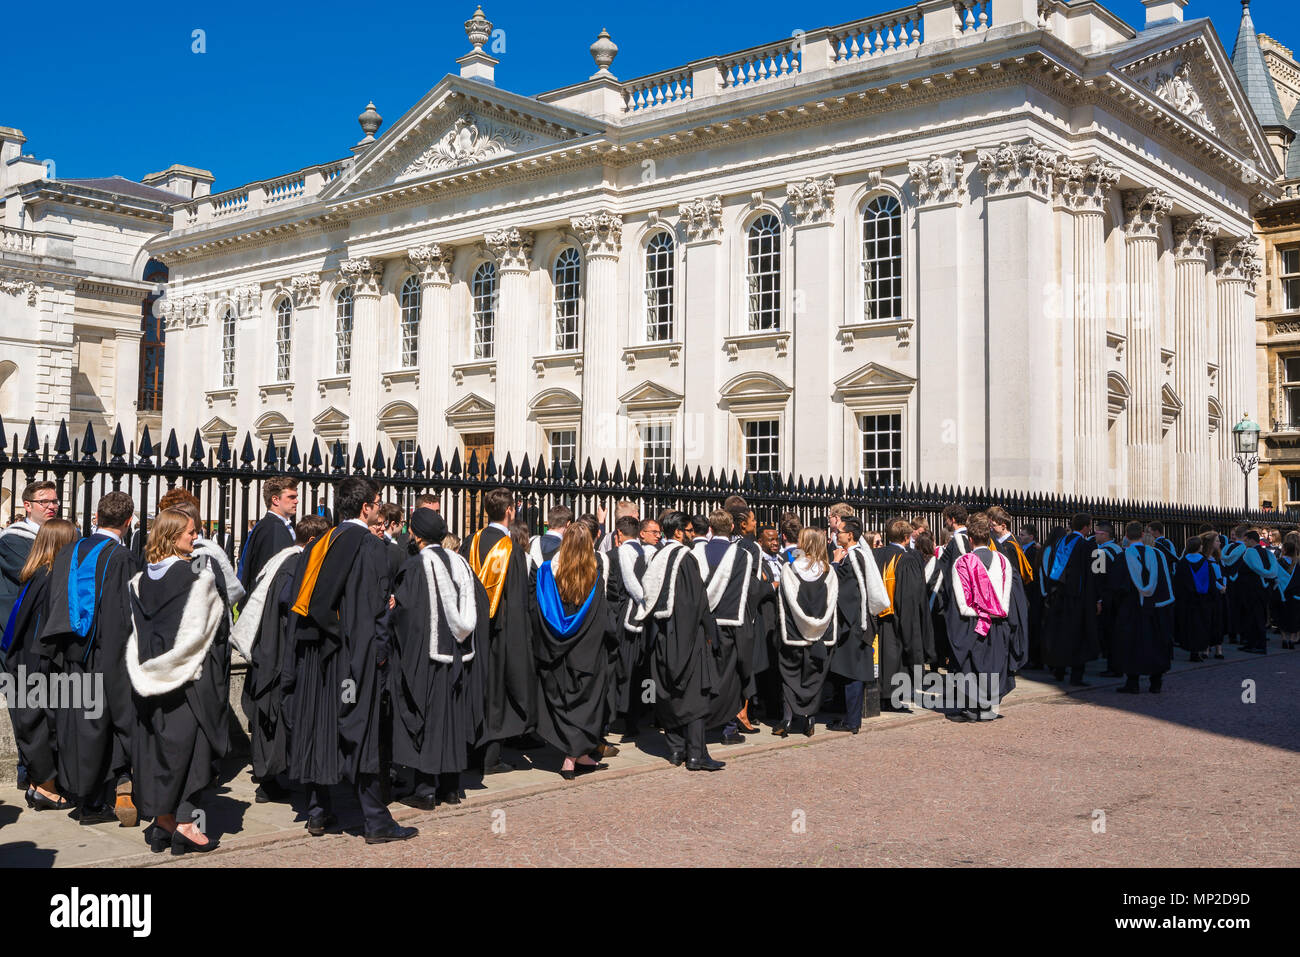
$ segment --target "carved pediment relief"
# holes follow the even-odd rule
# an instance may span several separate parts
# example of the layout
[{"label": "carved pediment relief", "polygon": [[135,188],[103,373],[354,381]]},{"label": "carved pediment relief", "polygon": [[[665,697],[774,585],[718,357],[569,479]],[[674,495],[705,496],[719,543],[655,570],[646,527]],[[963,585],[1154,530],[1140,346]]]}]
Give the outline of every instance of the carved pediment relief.
[{"label": "carved pediment relief", "polygon": [[1142,79],[1142,83],[1160,99],[1211,133],[1217,133],[1216,127],[1207,109],[1205,99],[1197,89],[1191,75],[1192,71],[1188,61],[1181,60],[1173,65],[1172,72],[1157,72]]},{"label": "carved pediment relief", "polygon": [[459,115],[448,129],[404,168],[398,177],[398,181],[411,177],[474,165],[500,156],[512,154],[540,145],[541,141],[538,135],[519,128],[513,127],[465,112]]}]

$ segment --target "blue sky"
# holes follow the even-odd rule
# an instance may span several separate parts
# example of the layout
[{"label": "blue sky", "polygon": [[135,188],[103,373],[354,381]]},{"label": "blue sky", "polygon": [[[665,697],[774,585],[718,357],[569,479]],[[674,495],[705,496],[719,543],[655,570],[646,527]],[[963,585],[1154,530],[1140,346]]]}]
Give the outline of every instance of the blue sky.
[{"label": "blue sky", "polygon": [[[0,87],[0,125],[20,127],[37,159],[53,159],[61,179],[119,174],[135,179],[176,162],[212,170],[218,190],[344,156],[361,135],[355,118],[372,98],[388,127],[446,73],[456,72],[455,58],[469,50],[462,23],[474,12],[470,0],[409,5],[340,3],[280,4],[228,0],[219,4],[160,6],[156,4],[66,2],[32,17],[37,23],[6,43],[5,78]],[[833,0],[807,5],[758,0],[746,3],[617,3],[486,0],[485,13],[505,34],[506,48],[497,71],[497,85],[527,95],[585,80],[594,70],[587,48],[604,26],[621,49],[612,71],[626,79],[786,36],[793,31],[840,23],[894,8],[897,0],[868,4]],[[1255,26],[1289,46],[1300,44],[1293,0],[1252,0]],[[1189,0],[1187,18],[1210,16],[1230,54],[1240,20],[1240,0]],[[1145,18],[1140,0],[1105,0],[1104,5],[1138,28]],[[206,53],[191,52],[195,29],[205,31]]]}]

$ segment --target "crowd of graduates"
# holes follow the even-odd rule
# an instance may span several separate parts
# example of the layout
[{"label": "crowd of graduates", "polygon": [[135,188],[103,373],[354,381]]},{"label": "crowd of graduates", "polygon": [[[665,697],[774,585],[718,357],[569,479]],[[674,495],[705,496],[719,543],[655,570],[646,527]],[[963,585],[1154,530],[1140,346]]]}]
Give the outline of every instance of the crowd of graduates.
[{"label": "crowd of graduates", "polygon": [[[208,851],[219,843],[202,825],[201,802],[229,748],[231,650],[248,662],[242,698],[258,802],[305,801],[308,833],[319,836],[337,827],[331,791],[343,783],[356,790],[368,843],[409,839],[417,829],[396,824],[387,807],[396,798],[425,809],[462,800],[462,773],[504,774],[517,770],[506,755],[551,748],[566,779],[603,770],[627,743],[662,731],[669,762],[696,772],[723,769],[707,742],[735,746],[767,724],[772,735],[816,734],[818,715],[835,714],[825,730],[857,734],[865,713],[933,707],[960,724],[996,721],[1019,672],[1041,668],[1077,687],[1099,657],[1125,693],[1160,691],[1177,645],[1194,661],[1222,654],[1227,641],[1263,654],[1270,615],[1288,649],[1300,638],[1300,533],[1269,541],[1244,525],[1225,536],[1208,527],[1176,548],[1157,521],[1116,528],[1082,513],[1044,538],[996,505],[974,513],[950,504],[937,531],[923,519],[896,517],[872,531],[847,503],[830,507],[824,526],[806,525],[794,512],[766,525],[739,495],[704,516],[674,510],[643,516],[632,501],[585,516],[556,505],[537,537],[519,520],[517,497],[504,487],[481,495],[486,525],[461,541],[450,533],[435,496],[420,496],[409,514],[382,500],[376,483],[356,475],[337,483],[331,515],[299,515],[297,486],[290,478],[264,482],[266,513],[240,544],[237,564],[202,534],[198,499],[181,487],[164,494],[146,535],[138,533],[131,496],[111,491],[98,502],[92,536],[60,517],[55,484],[35,481],[23,493],[24,518],[0,532],[0,609],[5,673],[26,681],[78,681],[95,690],[93,706],[16,696],[8,702],[20,754],[20,784],[33,811],[70,809],[83,824],[152,822],[144,834],[153,851]],[[929,697],[920,688],[934,675],[964,679]]]}]

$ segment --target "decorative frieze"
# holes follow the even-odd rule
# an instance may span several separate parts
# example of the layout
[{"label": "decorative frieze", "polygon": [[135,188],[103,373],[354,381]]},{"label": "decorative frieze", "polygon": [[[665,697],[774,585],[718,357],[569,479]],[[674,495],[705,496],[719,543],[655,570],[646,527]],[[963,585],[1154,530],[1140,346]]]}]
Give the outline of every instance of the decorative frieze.
[{"label": "decorative frieze", "polygon": [[28,306],[35,306],[38,298],[38,288],[33,281],[13,280],[0,280],[0,291],[17,296],[25,296]]},{"label": "decorative frieze", "polygon": [[383,270],[382,264],[372,265],[370,258],[345,259],[340,265],[340,273],[346,283],[351,285],[356,296],[379,296],[379,288]]},{"label": "decorative frieze", "polygon": [[962,201],[967,194],[968,188],[965,173],[965,162],[960,152],[949,156],[931,155],[926,161],[914,161],[909,164],[909,176],[919,204],[930,205]]},{"label": "decorative frieze", "polygon": [[1045,148],[1030,140],[1021,144],[1001,143],[995,150],[978,150],[978,164],[985,177],[988,196],[1001,196],[1016,193],[1031,193],[1046,199],[1050,196],[1054,172],[1063,159],[1061,152]]},{"label": "decorative frieze", "polygon": [[1111,192],[1118,182],[1121,174],[1119,169],[1099,159],[1084,163],[1067,160],[1058,165],[1054,177],[1054,186],[1057,195],[1068,209],[1081,212],[1103,212]]},{"label": "decorative frieze", "polygon": [[452,250],[437,243],[414,246],[408,252],[408,259],[419,275],[422,284],[432,284],[449,285],[452,260]]},{"label": "decorative frieze", "polygon": [[1175,258],[1179,260],[1204,260],[1207,253],[1220,227],[1220,223],[1209,217],[1201,216],[1194,218],[1175,218],[1173,233]]},{"label": "decorative frieze", "polygon": [[617,258],[621,247],[623,221],[621,217],[607,210],[601,210],[594,213],[585,214],[571,219],[571,225],[583,245],[587,258]]},{"label": "decorative frieze", "polygon": [[534,238],[531,232],[514,227],[486,233],[484,243],[489,253],[496,261],[499,268],[503,271],[527,272],[530,267],[530,261]]},{"label": "decorative frieze", "polygon": [[799,183],[787,184],[787,197],[794,224],[798,226],[830,223],[834,213],[834,196],[835,182],[834,177],[828,176],[821,179],[809,178]]},{"label": "decorative frieze", "polygon": [[1158,238],[1163,220],[1172,212],[1173,198],[1161,190],[1152,188],[1150,189],[1128,190],[1123,193],[1123,204],[1126,234],[1130,239],[1143,238],[1151,239]]},{"label": "decorative frieze", "polygon": [[722,212],[722,202],[719,195],[705,198],[698,198],[680,207],[681,221],[685,229],[688,242],[699,242],[720,240],[722,232],[721,216]]}]

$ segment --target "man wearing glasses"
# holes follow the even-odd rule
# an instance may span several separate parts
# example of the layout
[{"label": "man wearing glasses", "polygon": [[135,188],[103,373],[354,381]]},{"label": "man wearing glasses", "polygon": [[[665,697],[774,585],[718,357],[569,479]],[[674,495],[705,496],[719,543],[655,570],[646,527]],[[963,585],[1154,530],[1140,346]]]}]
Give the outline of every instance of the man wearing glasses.
[{"label": "man wearing glasses", "polygon": [[[40,527],[49,519],[59,516],[60,503],[55,483],[51,481],[41,481],[28,484],[22,494],[25,517],[0,531],[0,630],[6,624],[23,587],[19,577]],[[18,785],[26,788],[25,769],[20,762],[18,770]]]}]

